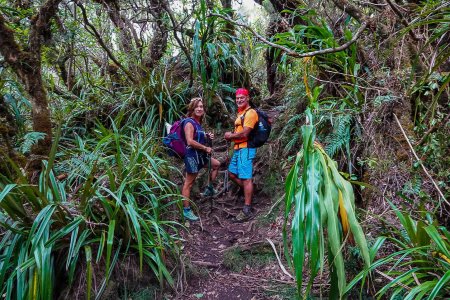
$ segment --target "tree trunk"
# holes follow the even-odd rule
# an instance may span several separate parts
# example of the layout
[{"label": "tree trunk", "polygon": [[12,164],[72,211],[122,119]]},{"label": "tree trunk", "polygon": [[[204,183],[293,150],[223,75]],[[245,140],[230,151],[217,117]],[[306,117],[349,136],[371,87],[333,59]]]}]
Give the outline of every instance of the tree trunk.
[{"label": "tree trunk", "polygon": [[163,8],[162,3],[158,0],[151,0],[150,3],[152,6],[152,14],[156,21],[153,27],[154,31],[154,35],[150,44],[149,50],[147,55],[144,59],[143,64],[148,72],[156,66],[163,56],[166,50],[168,43],[168,29],[163,19],[165,14]]},{"label": "tree trunk", "polygon": [[29,50],[22,50],[16,42],[14,36],[14,31],[7,26],[4,16],[0,12],[0,52],[6,61],[24,85],[26,90],[30,97],[30,101],[32,105],[32,117],[33,131],[45,133],[45,138],[39,141],[32,149],[28,169],[29,173],[40,170],[41,166],[41,160],[47,157],[51,149],[52,135],[52,128],[48,104],[47,95],[43,85],[41,71],[41,41],[43,37],[49,38],[50,28],[50,20],[56,13],[57,6],[62,0],[48,0],[40,7],[39,12],[31,18],[31,22],[30,33],[28,42]]}]

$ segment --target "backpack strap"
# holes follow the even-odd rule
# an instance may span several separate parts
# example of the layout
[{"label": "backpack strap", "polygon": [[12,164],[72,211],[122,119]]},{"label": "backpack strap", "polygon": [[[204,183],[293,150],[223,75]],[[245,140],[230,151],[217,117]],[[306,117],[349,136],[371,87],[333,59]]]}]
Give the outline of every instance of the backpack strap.
[{"label": "backpack strap", "polygon": [[244,122],[246,113],[250,110],[252,109],[256,111],[254,112],[257,112],[256,109],[255,109],[251,107],[249,107],[249,108],[245,110],[244,114],[240,117],[241,122],[241,126],[244,127]]},{"label": "backpack strap", "polygon": [[[180,126],[182,127],[181,134],[182,134],[182,138],[185,144],[186,144],[186,140],[185,133],[184,129],[187,121],[189,120],[193,120],[189,117],[182,119],[181,122]],[[194,135],[195,133],[195,125],[194,127]]]},{"label": "backpack strap", "polygon": [[[194,133],[193,136],[195,141],[195,135],[197,134],[198,128],[197,122],[192,118],[190,117],[186,117],[188,118],[183,119],[181,124],[182,128],[183,139],[185,143],[187,143],[185,135],[184,128],[186,124],[187,123],[191,123],[193,125],[194,129]],[[197,140],[198,143],[200,138],[200,137],[198,137]],[[190,122],[188,121],[191,121],[195,124],[193,124]]]}]

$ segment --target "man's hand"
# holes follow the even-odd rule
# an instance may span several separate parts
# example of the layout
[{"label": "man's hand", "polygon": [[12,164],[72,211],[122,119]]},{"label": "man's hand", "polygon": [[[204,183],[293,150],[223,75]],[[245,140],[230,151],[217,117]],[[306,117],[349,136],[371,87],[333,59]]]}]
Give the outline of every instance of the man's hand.
[{"label": "man's hand", "polygon": [[227,140],[231,140],[231,137],[232,133],[230,132],[225,132],[224,138]]}]

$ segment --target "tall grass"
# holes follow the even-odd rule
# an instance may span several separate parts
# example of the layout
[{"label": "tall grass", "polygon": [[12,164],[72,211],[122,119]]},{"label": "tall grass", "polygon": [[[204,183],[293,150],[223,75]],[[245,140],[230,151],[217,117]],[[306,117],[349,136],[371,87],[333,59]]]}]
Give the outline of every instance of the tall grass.
[{"label": "tall grass", "polygon": [[[98,124],[95,137],[84,140],[79,136],[70,141],[63,141],[67,148],[58,154],[59,159],[56,163],[58,138],[55,142],[48,162],[44,162],[44,168],[37,185],[30,184],[22,175],[14,182],[4,176],[0,176],[0,223],[4,230],[0,244],[0,291],[7,299],[16,298],[50,299],[56,296],[55,284],[71,285],[75,278],[85,278],[86,296],[100,298],[106,287],[118,260],[124,256],[136,253],[139,258],[139,265],[141,273],[145,264],[150,268],[161,285],[166,282],[173,287],[174,282],[167,264],[167,257],[173,253],[176,258],[178,223],[167,220],[165,215],[171,206],[179,200],[175,186],[162,175],[168,168],[164,160],[157,156],[158,144],[153,131],[146,128],[118,128],[114,121],[110,129]],[[68,174],[67,180],[58,180],[55,172]],[[94,274],[93,269],[104,271]]]}]

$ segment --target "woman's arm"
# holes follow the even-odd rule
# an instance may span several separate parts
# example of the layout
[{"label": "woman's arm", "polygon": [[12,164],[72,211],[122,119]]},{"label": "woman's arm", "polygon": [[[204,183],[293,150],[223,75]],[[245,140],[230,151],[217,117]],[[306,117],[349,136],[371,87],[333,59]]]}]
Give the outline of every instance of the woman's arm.
[{"label": "woman's arm", "polygon": [[194,140],[193,135],[194,137],[194,126],[190,123],[188,121],[184,127],[184,131],[187,145],[193,148],[201,150],[207,152],[208,154],[212,152],[212,148],[206,146]]}]

